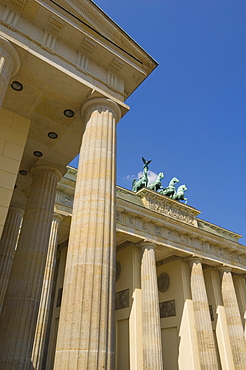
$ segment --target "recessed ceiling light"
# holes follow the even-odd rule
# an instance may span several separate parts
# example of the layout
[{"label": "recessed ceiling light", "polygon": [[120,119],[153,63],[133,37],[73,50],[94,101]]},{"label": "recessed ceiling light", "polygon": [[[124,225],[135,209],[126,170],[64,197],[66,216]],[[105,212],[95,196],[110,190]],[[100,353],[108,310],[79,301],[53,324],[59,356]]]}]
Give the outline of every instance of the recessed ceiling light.
[{"label": "recessed ceiling light", "polygon": [[69,109],[65,109],[67,110],[63,110],[65,111],[63,112],[66,117],[70,118],[74,116],[74,111],[73,111]]},{"label": "recessed ceiling light", "polygon": [[37,157],[42,157],[43,155],[43,153],[39,151],[34,151],[33,154]]},{"label": "recessed ceiling light", "polygon": [[16,91],[21,91],[23,89],[23,85],[19,82],[17,81],[13,81],[11,85],[12,88]]},{"label": "recessed ceiling light", "polygon": [[48,137],[52,139],[56,139],[58,136],[59,135],[54,132],[49,132],[48,135]]},{"label": "recessed ceiling light", "polygon": [[25,170],[20,170],[19,173],[24,176],[28,175],[27,174],[27,171]]}]

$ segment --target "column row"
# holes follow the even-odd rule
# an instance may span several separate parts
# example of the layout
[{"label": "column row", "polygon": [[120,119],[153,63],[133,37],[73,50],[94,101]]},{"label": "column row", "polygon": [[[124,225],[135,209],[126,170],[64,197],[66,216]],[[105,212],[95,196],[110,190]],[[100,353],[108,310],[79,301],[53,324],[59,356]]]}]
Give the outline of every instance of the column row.
[{"label": "column row", "polygon": [[[213,331],[210,311],[208,302],[207,293],[201,259],[197,258],[189,258],[190,270],[190,285],[195,323],[195,328],[198,348],[200,368],[206,370],[210,369],[212,370],[221,368],[219,356],[227,357],[225,368],[229,370],[231,365],[237,370],[241,370],[246,368],[246,345],[241,317],[238,306],[237,298],[231,272],[229,268],[224,267],[220,269],[221,280],[219,283],[223,307],[225,313],[226,327],[222,325],[222,341],[225,340],[226,335],[223,331],[228,330],[230,344],[226,351],[232,353],[232,361],[227,353],[221,354],[221,339],[219,338],[220,343],[218,343],[219,349],[217,349],[216,336]],[[153,243],[145,242],[141,244],[142,253],[141,262],[141,275],[142,313],[142,325],[143,369],[163,369],[160,317],[156,270],[155,247]],[[222,352],[226,350],[223,347]]]},{"label": "column row", "polygon": [[[119,106],[108,98],[92,99],[85,104],[82,113],[85,124],[81,148],[81,153],[76,186],[73,216],[69,244],[67,269],[65,279],[63,300],[55,364],[55,368],[63,369],[78,368],[89,369],[114,368],[115,339],[114,334],[114,317],[115,236],[115,193],[116,189],[115,174],[116,125],[121,115]],[[17,249],[15,252],[15,242],[9,239],[7,223],[6,228],[7,237],[2,239],[3,243],[11,243],[8,254],[2,253],[2,263],[6,271],[12,266],[7,289],[6,277],[9,273],[2,271],[0,277],[3,282],[0,297],[5,297],[0,319],[0,369],[38,369],[42,367],[41,361],[43,350],[50,294],[47,294],[52,276],[55,245],[55,232],[50,233],[55,199],[56,187],[61,175],[61,170],[41,163],[32,169],[33,177],[20,235]],[[19,229],[20,219],[16,225],[15,234]],[[53,220],[52,230],[56,227]],[[48,249],[49,245],[54,247]]]},{"label": "column row", "polygon": [[[197,258],[193,258],[190,260],[191,270],[191,292],[192,296],[195,320],[195,325],[197,336],[201,369],[218,369],[219,367],[215,341],[210,315],[206,288],[204,278],[201,260]],[[226,338],[225,330],[228,330],[231,352],[232,352],[233,364],[236,370],[241,370],[246,368],[246,344],[244,335],[242,322],[240,314],[234,285],[230,268],[224,267],[219,269],[220,273],[221,282],[219,282],[222,302],[225,314],[226,328],[222,325],[220,329],[222,334],[220,337]],[[222,349],[224,357],[228,357],[223,347]],[[221,310],[216,313],[221,315],[220,320],[223,320]],[[220,348],[221,339],[219,339],[220,343],[218,343]],[[228,362],[229,360],[224,361]]]}]

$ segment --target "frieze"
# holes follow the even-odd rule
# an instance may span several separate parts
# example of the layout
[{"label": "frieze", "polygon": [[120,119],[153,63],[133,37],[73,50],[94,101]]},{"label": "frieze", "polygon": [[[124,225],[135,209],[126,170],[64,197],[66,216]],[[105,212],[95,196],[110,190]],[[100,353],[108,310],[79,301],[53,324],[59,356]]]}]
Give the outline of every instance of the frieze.
[{"label": "frieze", "polygon": [[214,245],[210,242],[204,241],[201,240],[197,237],[190,236],[174,230],[169,229],[165,226],[162,226],[153,222],[148,222],[145,218],[144,220],[139,216],[129,215],[129,213],[125,211],[120,212],[118,211],[116,212],[117,222],[127,226],[134,227],[139,230],[141,230],[146,236],[146,233],[157,237],[158,239],[163,236],[163,244],[168,242],[177,243],[177,246],[183,246],[183,249],[190,252],[197,253],[197,251],[204,252],[207,256],[207,254],[212,255],[220,259],[222,258],[230,261],[234,261],[242,264],[246,264],[246,252],[240,251],[234,251],[235,245],[230,248],[218,245]]},{"label": "frieze", "polygon": [[56,198],[55,202],[72,208],[73,206],[74,197],[71,195],[66,194],[59,191],[58,190],[56,194]]}]

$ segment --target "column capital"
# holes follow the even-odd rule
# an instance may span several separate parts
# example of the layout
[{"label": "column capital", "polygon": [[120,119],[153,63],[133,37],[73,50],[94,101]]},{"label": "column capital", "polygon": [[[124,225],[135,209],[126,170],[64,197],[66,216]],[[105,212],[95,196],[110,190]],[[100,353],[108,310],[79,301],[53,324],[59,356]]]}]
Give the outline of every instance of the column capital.
[{"label": "column capital", "polygon": [[43,172],[45,172],[53,174],[57,177],[57,181],[59,181],[63,175],[63,171],[60,169],[54,166],[45,164],[37,164],[32,167],[30,172],[32,176],[34,176],[38,173]]},{"label": "column capital", "polygon": [[98,98],[94,98],[86,101],[81,110],[81,114],[82,118],[86,118],[86,114],[90,113],[96,109],[102,111],[106,108],[108,110],[109,110],[114,113],[115,117],[115,124],[116,122],[117,124],[121,117],[121,112],[120,108],[117,103],[110,99],[105,97],[102,97]]},{"label": "column capital", "polygon": [[53,215],[53,220],[59,222],[61,222],[64,218],[64,216],[56,212],[54,212]]},{"label": "column capital", "polygon": [[154,249],[156,248],[156,244],[150,241],[145,240],[139,243],[139,247],[142,249]]},{"label": "column capital", "polygon": [[20,67],[20,59],[18,53],[12,44],[5,38],[1,36],[0,37],[0,50],[1,50],[6,53],[9,58],[11,59],[12,63],[12,65],[11,76],[15,75],[18,71]]},{"label": "column capital", "polygon": [[22,217],[24,214],[24,210],[21,208],[16,206],[12,206],[12,204],[9,208],[9,213],[10,211],[20,214]]},{"label": "column capital", "polygon": [[225,272],[231,272],[232,270],[232,268],[228,266],[224,265],[219,267],[218,266],[217,270],[222,273]]},{"label": "column capital", "polygon": [[193,264],[198,264],[199,262],[202,266],[203,261],[202,258],[194,255],[195,256],[189,257],[186,259],[187,263],[188,261],[191,268]]}]

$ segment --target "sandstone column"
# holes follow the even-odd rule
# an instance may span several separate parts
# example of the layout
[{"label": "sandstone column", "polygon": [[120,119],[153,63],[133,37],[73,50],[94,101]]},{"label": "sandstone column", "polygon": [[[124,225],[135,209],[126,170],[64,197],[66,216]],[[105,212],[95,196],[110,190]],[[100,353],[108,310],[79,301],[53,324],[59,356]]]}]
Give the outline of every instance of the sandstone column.
[{"label": "sandstone column", "polygon": [[24,212],[22,209],[15,207],[10,206],[4,228],[0,243],[0,314],[2,309],[4,299],[7,287],[12,266],[14,256],[18,238],[21,224]]},{"label": "sandstone column", "polygon": [[16,50],[8,40],[1,36],[0,37],[0,107],[1,109],[3,99],[5,95],[9,81],[12,75],[16,74],[18,71],[20,67],[20,61],[19,56]]},{"label": "sandstone column", "polygon": [[242,321],[243,325],[244,331],[245,332],[246,306],[246,288],[245,275],[241,276],[237,275],[234,275],[233,278],[234,285],[237,298],[237,300]]},{"label": "sandstone column", "polygon": [[40,302],[37,322],[32,355],[32,362],[35,370],[41,370],[42,366],[43,357],[46,335],[47,328],[49,316],[50,304],[53,282],[54,273],[55,265],[55,258],[57,249],[58,237],[58,231],[60,223],[64,216],[55,213],[53,216],[53,219],[51,227],[48,250],[45,269],[43,283],[41,298]]},{"label": "sandstone column", "polygon": [[143,358],[142,335],[142,302],[141,279],[141,250],[137,245],[132,248],[132,288],[133,286],[132,303],[129,318],[129,337],[130,359],[130,369],[137,370],[143,370]]},{"label": "sandstone column", "polygon": [[156,268],[155,249],[155,245],[149,242],[144,242],[142,245],[141,279],[142,299],[142,311],[143,345],[143,362],[145,370],[159,370],[163,369],[162,345],[161,340],[161,333],[160,318],[159,303]]},{"label": "sandstone column", "polygon": [[224,267],[220,269],[221,273],[222,281],[221,289],[225,312],[231,346],[235,369],[240,370],[246,369],[246,344],[244,336],[243,327],[238,306],[237,299],[234,287],[231,271],[230,267]]},{"label": "sandstone column", "polygon": [[191,290],[194,310],[196,333],[197,331],[197,336],[199,353],[201,369],[206,370],[210,369],[212,370],[219,369],[212,327],[205,284],[202,267],[201,260],[198,258],[193,258],[190,260],[191,272]]},{"label": "sandstone column", "polygon": [[0,320],[0,369],[21,369],[30,370],[34,368],[31,362],[31,357],[40,300],[49,239],[50,230],[52,219],[55,197],[57,183],[61,176],[61,172],[52,167],[41,165],[36,165],[32,170],[33,179],[30,191],[17,250],[16,251],[10,278]]},{"label": "sandstone column", "polygon": [[114,369],[114,347],[115,343],[114,328],[115,324],[114,311],[115,281],[115,256],[116,252],[115,243],[115,190],[116,186],[115,173],[116,126],[121,114],[117,104],[106,98],[88,100],[81,111],[85,118],[85,125],[80,154],[80,158],[76,185],[65,275],[63,293],[63,298],[59,323],[58,336],[54,369],[60,370],[93,369]]}]

